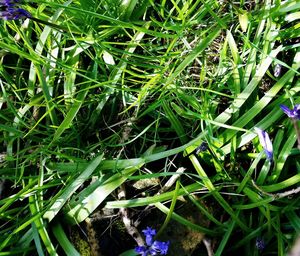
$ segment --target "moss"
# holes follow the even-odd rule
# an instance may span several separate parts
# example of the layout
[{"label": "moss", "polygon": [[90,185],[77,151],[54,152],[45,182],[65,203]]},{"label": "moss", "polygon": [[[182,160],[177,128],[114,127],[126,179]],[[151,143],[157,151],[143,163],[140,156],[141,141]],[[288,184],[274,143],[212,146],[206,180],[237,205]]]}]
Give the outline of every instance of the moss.
[{"label": "moss", "polygon": [[79,252],[81,256],[91,256],[91,249],[88,242],[81,238],[81,237],[78,231],[77,230],[73,230],[71,235],[71,239],[75,247]]}]

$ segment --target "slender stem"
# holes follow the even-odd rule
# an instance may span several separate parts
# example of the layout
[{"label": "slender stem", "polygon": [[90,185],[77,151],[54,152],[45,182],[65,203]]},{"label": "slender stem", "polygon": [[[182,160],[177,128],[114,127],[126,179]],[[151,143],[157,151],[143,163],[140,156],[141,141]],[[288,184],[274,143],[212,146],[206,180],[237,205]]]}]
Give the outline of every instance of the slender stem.
[{"label": "slender stem", "polygon": [[[59,25],[43,20],[33,17],[30,17],[28,18],[39,23],[50,26],[50,27],[59,31],[60,32],[69,31],[70,29],[64,26]],[[75,33],[80,34],[80,31],[72,31],[72,33]]]}]

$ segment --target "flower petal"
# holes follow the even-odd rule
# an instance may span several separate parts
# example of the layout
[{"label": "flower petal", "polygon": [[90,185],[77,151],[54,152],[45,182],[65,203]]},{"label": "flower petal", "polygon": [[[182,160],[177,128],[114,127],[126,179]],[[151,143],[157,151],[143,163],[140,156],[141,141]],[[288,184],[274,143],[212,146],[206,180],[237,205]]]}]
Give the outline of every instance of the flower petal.
[{"label": "flower petal", "polygon": [[135,248],[135,252],[142,255],[148,255],[146,254],[147,252],[147,248],[144,246],[138,246],[136,247]]},{"label": "flower petal", "polygon": [[296,104],[293,109],[289,109],[288,107],[284,105],[280,105],[280,107],[284,112],[284,113],[288,115],[288,117],[291,117],[289,118],[300,120],[300,104]]},{"label": "flower petal", "polygon": [[149,227],[148,227],[144,230],[141,231],[144,233],[146,240],[146,242],[147,246],[151,246],[153,242],[153,238],[156,234],[156,230]]},{"label": "flower petal", "polygon": [[293,110],[293,112],[294,118],[300,120],[300,104],[296,104]]},{"label": "flower petal", "polygon": [[166,242],[154,241],[152,246],[150,247],[152,248],[156,251],[160,253],[162,255],[166,255],[168,251],[170,241]]},{"label": "flower petal", "polygon": [[294,114],[293,116],[293,110],[291,110],[286,106],[281,104],[280,107],[283,111],[284,113],[288,115],[288,117],[293,118]]},{"label": "flower petal", "polygon": [[273,157],[273,146],[271,141],[267,132],[259,128],[255,127],[254,128],[254,129],[258,135],[260,143],[262,146],[263,147],[268,159],[271,160]]}]

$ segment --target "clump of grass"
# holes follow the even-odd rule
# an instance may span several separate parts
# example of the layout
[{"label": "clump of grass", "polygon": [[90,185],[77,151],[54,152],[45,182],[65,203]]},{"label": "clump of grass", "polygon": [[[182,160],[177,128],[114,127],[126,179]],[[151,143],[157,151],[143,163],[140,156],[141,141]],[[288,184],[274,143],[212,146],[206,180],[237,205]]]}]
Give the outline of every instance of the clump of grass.
[{"label": "clump of grass", "polygon": [[[152,205],[166,215],[160,234],[171,220],[203,233],[213,241],[211,250],[217,255],[229,255],[240,251],[246,255],[273,254],[284,255],[289,251],[299,232],[298,200],[299,168],[299,150],[293,124],[280,109],[280,103],[292,108],[299,103],[299,29],[297,24],[299,9],[297,1],[278,2],[270,0],[257,4],[253,1],[234,3],[227,1],[103,1],[81,1],[26,3],[21,4],[32,16],[21,20],[1,21],[0,114],[1,150],[0,251],[8,255],[57,254],[59,249],[68,255],[79,254],[71,242],[66,225],[79,225],[101,208],[140,210]],[[207,226],[197,224],[176,213],[183,197],[188,204],[195,205],[200,215],[209,220]],[[273,161],[267,158],[255,132],[254,126],[267,131],[273,143]],[[163,189],[153,186],[151,190],[132,188],[132,182],[156,178]],[[118,188],[128,192],[126,198],[115,199]],[[172,251],[172,237],[170,237],[170,253],[177,254]],[[164,186],[171,178],[172,186]],[[154,213],[150,211],[149,218],[155,218]]]}]

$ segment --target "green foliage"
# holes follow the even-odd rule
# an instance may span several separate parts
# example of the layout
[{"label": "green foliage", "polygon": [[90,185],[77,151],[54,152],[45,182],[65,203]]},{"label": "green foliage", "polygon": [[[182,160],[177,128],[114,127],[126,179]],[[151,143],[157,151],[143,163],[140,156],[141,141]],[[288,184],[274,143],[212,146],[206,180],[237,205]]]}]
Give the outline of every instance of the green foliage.
[{"label": "green foliage", "polygon": [[[78,225],[100,208],[116,209],[153,206],[167,216],[163,228],[172,220],[210,236],[215,245],[215,255],[231,255],[239,251],[244,255],[259,255],[260,251],[255,246],[256,237],[264,238],[266,255],[286,255],[299,233],[299,201],[295,195],[300,183],[299,151],[293,125],[280,109],[279,104],[291,105],[300,103],[299,91],[300,45],[299,13],[300,7],[298,1],[207,1],[159,1],[71,0],[66,2],[52,1],[26,3],[24,8],[32,14],[33,19],[10,21],[1,21],[0,28],[0,141],[0,224],[0,255],[57,255],[59,249],[67,255],[79,255],[63,223]],[[155,188],[144,195],[139,191],[123,200],[116,200],[115,191],[121,187],[131,187],[132,181],[158,177],[162,185],[174,175],[179,175],[176,184],[161,193]],[[176,213],[182,196],[210,221],[208,226],[198,224]],[[267,160],[253,127],[259,127],[269,132],[274,148],[274,162]],[[207,150],[196,152],[202,142],[207,142]],[[279,75],[274,74],[275,65],[282,67]],[[176,173],[179,167],[185,167],[184,173]]]}]

